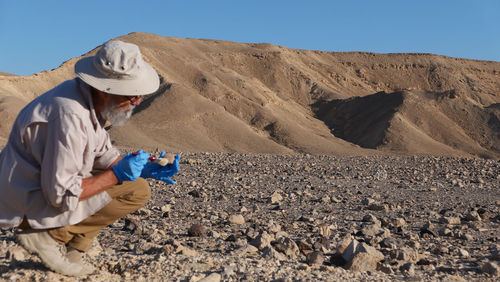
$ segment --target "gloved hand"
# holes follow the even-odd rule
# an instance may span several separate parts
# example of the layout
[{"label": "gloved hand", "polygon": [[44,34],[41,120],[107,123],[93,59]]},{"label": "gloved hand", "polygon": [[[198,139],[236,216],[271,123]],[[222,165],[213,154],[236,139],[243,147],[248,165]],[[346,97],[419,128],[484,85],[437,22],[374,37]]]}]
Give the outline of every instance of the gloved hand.
[{"label": "gloved hand", "polygon": [[126,155],[114,166],[112,168],[120,183],[124,181],[134,181],[140,176],[144,166],[148,163],[148,159],[151,155],[140,150],[133,154],[130,153]]},{"label": "gloved hand", "polygon": [[[158,180],[164,181],[168,184],[175,184],[175,181],[169,178],[173,176],[179,172],[179,162],[180,156],[176,154],[175,159],[173,164],[169,164],[165,166],[162,166],[153,162],[148,162],[145,166],[141,173],[141,177],[146,178],[152,178]],[[165,152],[162,152],[159,157],[162,158],[165,156]]]}]

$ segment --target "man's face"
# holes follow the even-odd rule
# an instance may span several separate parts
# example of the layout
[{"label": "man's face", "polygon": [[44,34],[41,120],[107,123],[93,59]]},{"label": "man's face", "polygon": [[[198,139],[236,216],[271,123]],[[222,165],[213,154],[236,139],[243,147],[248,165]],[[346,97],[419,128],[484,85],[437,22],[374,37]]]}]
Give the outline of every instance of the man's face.
[{"label": "man's face", "polygon": [[109,96],[101,113],[102,118],[108,121],[113,125],[118,126],[124,125],[131,116],[134,108],[141,103],[141,96],[124,96],[108,94]]}]

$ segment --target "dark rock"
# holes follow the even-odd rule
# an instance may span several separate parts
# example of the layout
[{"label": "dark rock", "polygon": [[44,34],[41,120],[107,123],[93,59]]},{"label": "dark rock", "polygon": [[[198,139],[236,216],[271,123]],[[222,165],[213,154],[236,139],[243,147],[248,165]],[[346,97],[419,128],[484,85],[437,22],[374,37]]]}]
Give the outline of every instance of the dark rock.
[{"label": "dark rock", "polygon": [[203,225],[199,224],[193,224],[188,230],[188,235],[194,237],[202,237],[206,236],[207,232],[206,228]]}]

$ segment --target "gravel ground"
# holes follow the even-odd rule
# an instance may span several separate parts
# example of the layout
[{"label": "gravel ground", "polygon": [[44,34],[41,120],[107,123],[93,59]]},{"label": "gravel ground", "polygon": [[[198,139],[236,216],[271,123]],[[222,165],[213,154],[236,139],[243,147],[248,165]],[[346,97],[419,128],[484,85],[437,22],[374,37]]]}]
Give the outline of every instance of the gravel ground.
[{"label": "gravel ground", "polygon": [[[273,280],[277,281],[410,280],[431,280],[458,281],[499,279],[500,238],[500,161],[482,159],[434,157],[344,157],[305,155],[253,155],[218,153],[189,153],[181,155],[181,173],[174,177],[177,185],[167,185],[151,180],[152,198],[144,208],[106,228],[99,236],[88,256],[99,270],[96,274],[76,280],[128,280],[205,281]],[[0,280],[75,280],[49,271],[38,258],[27,253],[14,242],[14,229],[5,229],[0,232]]]}]

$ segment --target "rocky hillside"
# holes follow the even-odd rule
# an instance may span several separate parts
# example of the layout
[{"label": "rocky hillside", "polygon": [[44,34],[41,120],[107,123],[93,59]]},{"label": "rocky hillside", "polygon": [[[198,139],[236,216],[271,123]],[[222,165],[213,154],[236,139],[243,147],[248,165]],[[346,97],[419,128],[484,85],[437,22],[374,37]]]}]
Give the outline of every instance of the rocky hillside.
[{"label": "rocky hillside", "polygon": [[[204,151],[266,153],[289,153],[298,152],[341,155],[419,154],[455,156],[477,156],[498,159],[500,155],[500,62],[477,61],[426,54],[397,54],[343,53],[297,50],[269,44],[249,44],[212,40],[171,38],[142,33],[132,33],[119,39],[139,45],[146,60],[157,69],[163,81],[160,90],[146,99],[126,126],[112,129],[111,133],[117,145],[124,147],[165,148],[174,151]],[[13,118],[22,105],[60,82],[73,77],[74,57],[59,68],[27,77],[11,76],[0,76],[0,117],[6,121],[0,127],[0,141],[5,140]]]}]

